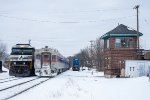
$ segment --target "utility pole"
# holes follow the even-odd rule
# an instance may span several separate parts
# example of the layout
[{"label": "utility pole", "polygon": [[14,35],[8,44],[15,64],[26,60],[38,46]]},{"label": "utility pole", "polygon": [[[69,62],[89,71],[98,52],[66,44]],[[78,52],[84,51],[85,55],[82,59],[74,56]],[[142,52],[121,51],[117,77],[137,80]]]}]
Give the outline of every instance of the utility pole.
[{"label": "utility pole", "polygon": [[139,7],[141,6],[137,5],[132,9],[136,9],[137,13],[137,47],[138,51],[137,49],[138,53],[138,60],[140,57],[139,48],[140,50],[139,45]]},{"label": "utility pole", "polygon": [[93,69],[93,52],[92,47],[93,49],[93,42],[95,41],[92,40],[90,41],[91,45],[91,66]]}]

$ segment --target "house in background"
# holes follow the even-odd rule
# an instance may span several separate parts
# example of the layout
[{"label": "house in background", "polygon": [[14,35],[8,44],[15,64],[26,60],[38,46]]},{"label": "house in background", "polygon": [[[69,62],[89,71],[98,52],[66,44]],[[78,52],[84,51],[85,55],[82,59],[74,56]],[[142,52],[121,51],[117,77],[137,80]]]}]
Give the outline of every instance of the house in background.
[{"label": "house in background", "polygon": [[143,52],[143,55],[142,60],[126,60],[125,63],[125,71],[124,76],[127,77],[136,77],[145,76],[149,76],[150,74],[150,50],[143,50],[142,54]]},{"label": "house in background", "polygon": [[133,77],[148,76],[150,73],[150,60],[126,60],[125,63],[125,77]]},{"label": "house in background", "polygon": [[126,26],[122,24],[120,24],[114,29],[110,31],[102,36],[101,37],[104,41],[104,73],[105,77],[112,77],[121,76],[122,71],[126,70],[125,69],[125,60],[133,60],[142,59],[142,49],[138,50],[137,46],[138,35],[140,38],[143,34],[139,32],[139,33],[137,36],[137,31]]}]

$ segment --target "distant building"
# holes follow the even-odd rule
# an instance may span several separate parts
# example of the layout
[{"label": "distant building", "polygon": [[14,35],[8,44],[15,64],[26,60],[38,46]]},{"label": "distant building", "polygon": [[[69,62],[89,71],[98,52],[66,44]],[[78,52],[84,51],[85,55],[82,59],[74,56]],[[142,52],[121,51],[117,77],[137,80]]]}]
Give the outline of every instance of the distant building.
[{"label": "distant building", "polygon": [[[125,60],[132,60],[141,59],[138,55],[142,56],[142,52],[141,48],[139,51],[137,48],[137,31],[134,30],[122,24],[120,24],[114,29],[110,31],[102,36],[101,37],[104,41],[104,71],[105,77],[112,77],[119,76],[121,75],[121,71],[125,69]],[[139,36],[142,36],[143,34],[139,32]]]},{"label": "distant building", "polygon": [[125,71],[124,76],[127,77],[133,77],[148,76],[150,73],[150,60],[126,60],[125,63]]},{"label": "distant building", "polygon": [[144,50],[143,53],[143,59],[148,60],[150,60],[150,50]]}]

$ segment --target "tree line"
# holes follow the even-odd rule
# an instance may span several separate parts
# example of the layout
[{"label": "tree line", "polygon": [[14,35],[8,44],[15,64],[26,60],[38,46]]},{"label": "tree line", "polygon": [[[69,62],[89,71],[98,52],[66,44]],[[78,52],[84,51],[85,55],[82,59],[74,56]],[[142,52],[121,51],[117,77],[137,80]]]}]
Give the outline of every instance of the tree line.
[{"label": "tree line", "polygon": [[4,61],[8,56],[7,51],[7,47],[5,43],[2,43],[0,40],[0,61]]},{"label": "tree line", "polygon": [[104,53],[103,55],[104,51],[103,53],[104,47],[104,41],[98,38],[98,40],[97,38],[94,42],[93,40],[93,44],[90,45],[92,46],[87,46],[86,48],[79,50],[81,51],[73,56],[80,58],[80,62],[82,68],[83,67],[85,66],[89,68],[94,68],[98,70],[99,71],[103,71],[104,69]]}]

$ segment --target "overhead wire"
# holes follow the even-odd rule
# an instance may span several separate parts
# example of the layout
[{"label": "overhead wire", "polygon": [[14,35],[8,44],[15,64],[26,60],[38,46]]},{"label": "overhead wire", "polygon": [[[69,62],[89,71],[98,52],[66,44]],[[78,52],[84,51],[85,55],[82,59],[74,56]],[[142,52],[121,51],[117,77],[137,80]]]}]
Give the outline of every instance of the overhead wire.
[{"label": "overhead wire", "polygon": [[145,17],[144,14],[143,14],[140,12],[138,12],[142,14],[139,15],[143,17],[143,21],[149,25],[150,25],[148,18]]},{"label": "overhead wire", "polygon": [[49,23],[57,23],[68,24],[72,24],[85,23],[83,22],[90,23],[95,23],[101,21],[105,21],[116,20],[129,18],[134,16],[136,15],[132,15],[123,17],[111,18],[98,20],[94,20],[82,21],[55,21],[45,20],[31,19],[18,17],[14,17],[0,14],[0,17],[9,18],[19,20],[25,21],[36,22]]},{"label": "overhead wire", "polygon": [[[68,14],[72,13],[70,14],[77,13],[85,13],[98,12],[102,12],[106,11],[104,12],[117,11],[128,10],[132,10],[132,8],[124,8],[120,9],[114,8],[116,9],[98,9],[92,10],[88,10],[74,11],[66,12],[62,11],[64,12],[58,11],[54,13],[56,14],[60,14],[61,13]],[[53,13],[55,12],[51,12],[49,13]]]},{"label": "overhead wire", "polygon": [[[49,23],[57,23],[68,24],[72,24],[85,23],[81,21],[58,21],[46,20],[42,20],[34,18],[30,18],[32,19],[28,18],[20,17],[10,16],[7,14],[0,13],[0,17],[8,18],[18,20],[25,21],[34,22]],[[107,12],[110,11],[114,11],[127,10],[131,10],[131,8],[124,8],[122,9],[103,9],[99,10],[98,8],[98,10],[84,11],[78,11],[78,14],[80,12],[81,13],[90,12],[94,12],[94,11],[98,12],[103,11]],[[120,17],[111,19],[113,18],[106,19],[98,20],[94,21],[96,20],[89,20],[85,22],[87,23],[95,23],[99,21],[115,20],[119,19],[123,19],[128,17],[132,17],[131,16],[128,16],[124,17]],[[73,13],[72,11],[71,13]]]},{"label": "overhead wire", "polygon": [[[57,23],[68,24],[72,24],[85,23],[85,22],[88,23],[96,23],[102,21],[106,21],[117,20],[130,18],[136,15],[127,16],[123,17],[112,18],[97,20],[89,20],[82,22],[84,21],[58,21],[54,22],[56,21],[45,20],[33,19],[18,17],[10,16],[5,14],[5,15],[0,13],[0,17],[9,18],[19,20],[25,21],[36,22],[51,23]],[[126,9],[108,9],[94,10],[98,12],[101,11],[112,11],[125,10],[129,10],[130,8]],[[44,40],[46,39],[42,40],[43,41],[50,41],[52,42],[51,38],[50,40],[49,39],[47,40],[48,39]],[[9,41],[17,41],[15,40],[6,40]],[[34,40],[33,41],[37,42],[40,40]],[[89,11],[85,11],[83,12],[88,12]],[[84,11],[80,11],[82,12]]]},{"label": "overhead wire", "polygon": [[32,19],[27,18],[17,17],[5,15],[0,14],[0,17],[9,18],[19,20],[26,21],[39,22],[50,22],[55,23],[52,21],[48,20],[44,20]]}]

